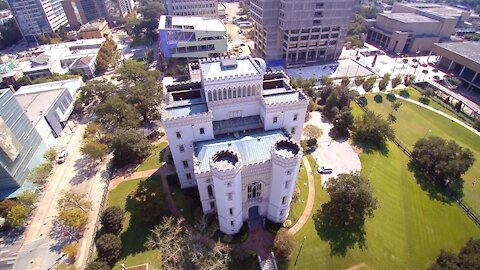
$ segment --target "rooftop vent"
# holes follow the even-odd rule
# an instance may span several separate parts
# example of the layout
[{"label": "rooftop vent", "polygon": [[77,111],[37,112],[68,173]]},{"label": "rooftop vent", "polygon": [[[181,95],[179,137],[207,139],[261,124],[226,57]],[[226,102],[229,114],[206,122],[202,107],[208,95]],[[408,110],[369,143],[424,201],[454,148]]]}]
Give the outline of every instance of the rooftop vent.
[{"label": "rooftop vent", "polygon": [[237,60],[232,58],[221,59],[221,65],[222,69],[236,69],[237,67]]}]

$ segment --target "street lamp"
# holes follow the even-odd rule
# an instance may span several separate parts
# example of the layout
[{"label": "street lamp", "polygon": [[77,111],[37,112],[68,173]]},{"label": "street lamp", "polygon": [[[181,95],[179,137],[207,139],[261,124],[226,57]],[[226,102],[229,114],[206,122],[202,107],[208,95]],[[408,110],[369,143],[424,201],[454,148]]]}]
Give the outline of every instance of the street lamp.
[{"label": "street lamp", "polygon": [[302,242],[302,244],[301,245],[295,261],[294,266],[296,266],[300,253],[303,247],[303,245],[306,239],[306,236],[304,236]]}]

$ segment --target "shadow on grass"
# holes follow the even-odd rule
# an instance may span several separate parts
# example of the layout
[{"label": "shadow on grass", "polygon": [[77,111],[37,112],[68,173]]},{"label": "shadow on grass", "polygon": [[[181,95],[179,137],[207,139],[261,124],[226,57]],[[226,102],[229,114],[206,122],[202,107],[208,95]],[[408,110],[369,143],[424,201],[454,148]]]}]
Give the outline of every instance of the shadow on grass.
[{"label": "shadow on grass", "polygon": [[[161,210],[161,214],[155,221],[148,223],[142,222],[139,217],[139,215],[148,215],[148,213],[139,213],[136,208],[135,201],[132,194],[128,194],[126,199],[125,212],[130,212],[131,214],[129,222],[125,229],[120,236],[122,243],[122,252],[120,260],[124,259],[128,256],[133,255],[147,251],[147,249],[144,245],[149,234],[151,229],[159,222],[163,216],[169,215],[168,207],[166,205],[165,198],[161,196],[162,203],[165,207]],[[161,180],[160,176],[151,176],[144,181],[149,182],[155,182],[162,190]]]},{"label": "shadow on grass", "polygon": [[393,93],[388,93],[387,96],[387,100],[391,102],[395,102],[397,98],[396,97]]},{"label": "shadow on grass", "polygon": [[463,190],[463,178],[458,181],[454,182],[447,186],[442,186],[438,183],[429,179],[422,173],[421,168],[417,168],[411,160],[408,164],[408,169],[413,172],[417,183],[419,184],[422,189],[428,193],[429,198],[437,200],[443,203],[450,204],[454,202],[449,193],[458,199],[462,199],[464,195]]},{"label": "shadow on grass", "polygon": [[368,103],[368,99],[364,96],[360,96],[362,97],[358,97],[357,100],[363,107],[367,107]]},{"label": "shadow on grass", "polygon": [[383,96],[379,94],[378,94],[374,96],[374,101],[377,103],[383,103]]},{"label": "shadow on grass", "polygon": [[369,154],[372,153],[377,152],[384,156],[388,155],[389,151],[386,142],[380,143],[377,142],[375,143],[365,140],[353,138],[353,143],[354,141],[355,146],[362,149],[362,151]]},{"label": "shadow on grass", "polygon": [[399,95],[404,98],[410,98],[410,94],[408,90],[404,89],[400,91]]},{"label": "shadow on grass", "polygon": [[364,219],[347,224],[335,218],[335,210],[330,203],[325,203],[313,216],[316,231],[321,239],[328,242],[330,246],[330,255],[336,255],[345,256],[348,249],[351,249],[358,245],[360,249],[366,248],[365,237],[366,233],[364,227]]}]

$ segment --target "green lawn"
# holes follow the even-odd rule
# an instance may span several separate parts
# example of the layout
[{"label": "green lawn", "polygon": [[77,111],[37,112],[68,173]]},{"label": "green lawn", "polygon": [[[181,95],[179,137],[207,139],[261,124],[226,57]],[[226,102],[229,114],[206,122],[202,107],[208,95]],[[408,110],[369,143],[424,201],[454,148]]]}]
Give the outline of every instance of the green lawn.
[{"label": "green lawn", "polygon": [[[473,132],[450,120],[436,113],[403,100],[403,104],[398,111],[393,114],[398,118],[393,126],[395,130],[395,136],[411,151],[416,141],[426,136],[432,135],[454,140],[463,147],[466,147],[473,151],[476,161],[470,169],[464,176],[463,199],[478,213],[480,213],[480,184],[478,183],[480,179],[480,137]],[[382,94],[384,102],[378,103],[374,101],[375,94],[367,95],[368,104],[367,107],[371,110],[386,116],[392,111],[391,102],[387,100],[385,95]],[[477,180],[477,183],[474,187],[472,184],[473,180]]]},{"label": "green lawn", "polygon": [[[375,212],[375,216],[366,222],[366,248],[361,250],[357,247],[348,251],[345,257],[330,255],[330,248],[327,242],[323,241],[317,232],[312,216],[307,223],[295,236],[297,242],[288,269],[343,269],[354,266],[365,266],[365,269],[424,269],[436,258],[440,249],[444,249],[456,252],[469,238],[480,234],[480,229],[454,204],[446,204],[439,201],[430,199],[427,192],[423,191],[407,168],[408,158],[396,146],[388,142],[389,153],[385,156],[376,152],[360,155],[362,166],[362,174],[369,178],[379,202],[379,207]],[[316,198],[314,208],[314,214],[328,199],[328,195],[321,187],[320,181],[316,181]],[[294,264],[303,236],[307,237],[296,266]]]},{"label": "green lawn", "polygon": [[298,198],[291,208],[290,210],[288,219],[292,221],[292,226],[294,225],[301,216],[305,208],[308,196],[309,189],[308,184],[308,175],[302,161],[297,181],[297,186],[300,191]]},{"label": "green lawn", "polygon": [[[145,262],[156,264],[158,258],[156,258],[155,253],[147,250],[144,246],[150,228],[137,220],[137,219],[131,216],[135,214],[135,208],[132,200],[127,197],[135,191],[140,181],[147,179],[147,178],[142,178],[128,181],[122,183],[109,193],[107,204],[107,206],[119,206],[125,210],[125,219],[123,223],[123,229],[120,235],[122,242],[122,254],[114,269],[121,269],[120,264],[124,263],[128,267],[140,264],[147,263]],[[156,181],[161,188],[161,178],[158,176],[154,176],[149,178],[147,181]]]},{"label": "green lawn", "polygon": [[[427,105],[437,110],[447,114],[458,119],[458,120],[466,122],[471,124],[472,120],[465,120],[468,119],[466,116],[462,116],[464,117],[459,116],[457,112],[453,111],[453,109],[449,109],[444,106],[448,106],[449,105],[443,103],[439,98],[434,96],[430,98],[430,102]],[[412,87],[410,87],[403,90],[396,90],[395,93],[397,94],[401,94],[405,95],[406,92],[408,96],[404,96],[413,100],[417,101],[421,101],[422,96],[420,91]]]},{"label": "green lawn", "polygon": [[150,156],[144,160],[144,162],[137,167],[135,171],[137,172],[142,171],[160,168],[162,164],[164,159],[163,155],[165,149],[168,145],[168,143],[167,142],[163,142],[161,143],[156,145],[151,152]]}]

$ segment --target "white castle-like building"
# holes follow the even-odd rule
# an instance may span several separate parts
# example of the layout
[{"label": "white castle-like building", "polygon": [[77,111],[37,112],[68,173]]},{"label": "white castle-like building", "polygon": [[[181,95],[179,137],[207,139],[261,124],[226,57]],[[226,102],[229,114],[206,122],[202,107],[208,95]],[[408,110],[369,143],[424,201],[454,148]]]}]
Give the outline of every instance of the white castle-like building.
[{"label": "white castle-like building", "polygon": [[179,179],[182,188],[197,187],[204,213],[217,213],[220,230],[227,234],[236,234],[241,228],[244,221],[255,222],[263,222],[263,216],[276,223],[282,222],[287,218],[303,153],[298,143],[300,139],[308,105],[308,99],[302,92],[292,88],[289,84],[289,79],[284,72],[265,72],[265,61],[249,57],[206,59],[190,65],[190,81],[177,82],[171,77],[164,78],[163,85],[164,103],[162,109],[162,119]]}]

